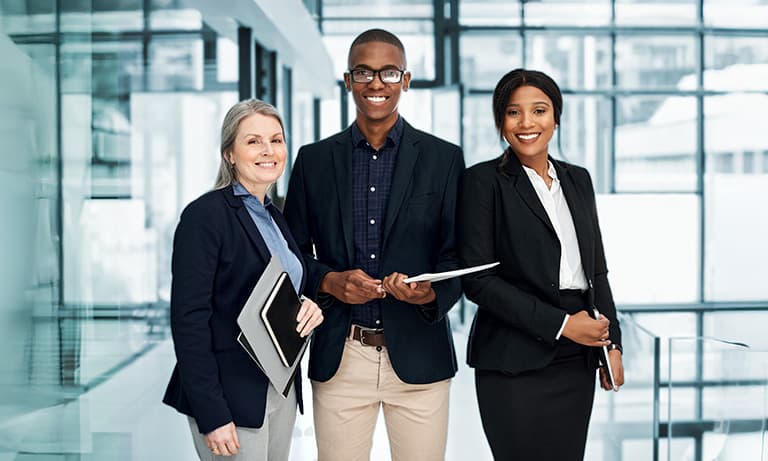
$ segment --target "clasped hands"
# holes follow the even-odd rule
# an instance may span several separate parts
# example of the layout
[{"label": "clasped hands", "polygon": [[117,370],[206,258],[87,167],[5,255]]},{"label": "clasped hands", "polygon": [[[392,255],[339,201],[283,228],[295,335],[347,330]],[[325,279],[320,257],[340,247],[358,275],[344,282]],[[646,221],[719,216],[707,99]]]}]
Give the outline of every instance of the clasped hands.
[{"label": "clasped hands", "polygon": [[355,269],[346,271],[327,273],[320,284],[320,291],[330,294],[341,301],[348,304],[363,304],[373,300],[385,298],[388,294],[403,302],[419,305],[427,304],[435,300],[436,296],[430,282],[413,282],[407,284],[403,282],[408,276],[400,273],[394,272],[382,280],[373,278],[360,269]]},{"label": "clasped hands", "polygon": [[[598,347],[607,346],[611,344],[609,337],[609,328],[610,322],[606,317],[602,316],[598,320],[594,319],[585,311],[581,311],[571,315],[562,333],[563,336],[579,344],[592,347]],[[621,353],[618,349],[608,351],[608,359],[610,362],[617,388],[624,384],[624,372]],[[607,371],[604,367],[600,369],[600,384],[603,389],[608,390],[613,390],[608,379]]]}]

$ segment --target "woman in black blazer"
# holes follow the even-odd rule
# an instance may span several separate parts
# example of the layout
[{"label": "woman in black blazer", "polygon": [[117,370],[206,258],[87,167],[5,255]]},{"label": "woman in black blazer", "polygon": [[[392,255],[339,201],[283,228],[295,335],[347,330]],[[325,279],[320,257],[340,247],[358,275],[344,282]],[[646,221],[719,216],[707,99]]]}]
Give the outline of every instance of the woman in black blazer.
[{"label": "woman in black blazer", "polygon": [[[182,213],[174,238],[172,265],[171,326],[177,361],[163,401],[187,415],[198,455],[201,460],[212,460],[222,456],[232,456],[239,460],[287,460],[297,405],[301,406],[300,372],[297,373],[294,390],[285,398],[271,386],[267,378],[236,340],[239,330],[236,319],[273,254],[278,256],[297,292],[301,294],[304,278],[304,269],[300,252],[289,231],[282,215],[265,193],[283,172],[287,155],[282,122],[275,108],[259,100],[246,100],[233,105],[224,119],[221,135],[221,164],[214,189],[189,204]],[[314,302],[305,299],[297,318],[297,330],[304,337],[323,321],[322,313]]]},{"label": "woman in black blazer", "polygon": [[[583,459],[595,387],[595,370],[598,364],[598,346],[609,346],[609,356],[618,386],[622,385],[621,335],[608,280],[591,179],[585,169],[549,157],[548,145],[561,118],[562,96],[556,82],[541,72],[517,69],[503,76],[493,94],[493,112],[498,133],[509,145],[501,157],[470,167],[463,176],[458,215],[459,255],[467,267],[500,260],[500,266],[464,277],[463,286],[467,297],[478,305],[468,344],[468,364],[476,369],[476,390],[483,427],[495,459],[502,460],[566,461]],[[599,380],[603,389],[611,389],[602,367]],[[590,317],[593,305],[603,315],[599,321]]]}]

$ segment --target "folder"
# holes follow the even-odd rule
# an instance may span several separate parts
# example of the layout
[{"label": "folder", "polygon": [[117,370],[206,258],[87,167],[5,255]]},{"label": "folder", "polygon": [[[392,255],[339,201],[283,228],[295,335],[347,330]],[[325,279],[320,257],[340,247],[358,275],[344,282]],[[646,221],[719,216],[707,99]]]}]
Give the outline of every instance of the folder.
[{"label": "folder", "polygon": [[307,338],[301,336],[296,330],[297,324],[296,319],[301,306],[301,302],[295,291],[288,274],[284,271],[278,279],[270,295],[261,310],[261,316],[271,340],[284,366],[289,367],[294,363],[302,349]]},{"label": "folder", "polygon": [[[271,296],[277,297],[279,291],[275,292],[281,279],[285,280],[280,285],[288,285],[293,290],[290,280],[277,256],[273,256],[252,290],[236,321],[241,330],[236,339],[248,354],[264,373],[278,392],[287,397],[293,382],[293,378],[308,344],[307,338],[303,338],[303,343],[296,354],[292,353],[288,356],[294,356],[294,360],[286,365],[281,357],[264,320],[261,316],[262,311]],[[296,324],[294,313],[293,318],[293,328],[295,331]]]}]

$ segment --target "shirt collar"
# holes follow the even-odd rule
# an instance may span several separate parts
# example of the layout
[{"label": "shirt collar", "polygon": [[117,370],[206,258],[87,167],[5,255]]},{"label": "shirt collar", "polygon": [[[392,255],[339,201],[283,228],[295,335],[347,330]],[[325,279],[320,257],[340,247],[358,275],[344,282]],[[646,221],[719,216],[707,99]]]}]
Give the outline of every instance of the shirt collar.
[{"label": "shirt collar", "polygon": [[[246,198],[250,198],[254,199],[261,204],[261,202],[258,198],[254,196],[242,185],[239,182],[235,181],[232,183],[233,191],[234,195]],[[263,206],[265,209],[270,206],[272,202],[269,195],[265,195],[265,198]]]},{"label": "shirt collar", "polygon": [[[549,177],[553,179],[553,181],[559,181],[556,171],[552,162],[548,160],[548,168],[547,173]],[[538,174],[535,170],[522,164],[524,170],[531,179],[537,178],[541,179]]]},{"label": "shirt collar", "polygon": [[[387,134],[385,145],[389,147],[398,145],[402,137],[404,122],[403,118],[399,114],[396,122]],[[353,145],[357,147],[361,147],[367,145],[367,141],[357,125],[357,122],[353,122],[351,129],[351,133]]]}]

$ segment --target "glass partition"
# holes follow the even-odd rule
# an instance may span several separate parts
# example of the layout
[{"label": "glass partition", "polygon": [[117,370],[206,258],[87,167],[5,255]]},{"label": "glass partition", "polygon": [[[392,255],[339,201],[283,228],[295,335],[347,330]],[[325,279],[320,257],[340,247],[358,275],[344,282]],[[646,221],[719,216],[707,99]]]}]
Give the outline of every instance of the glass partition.
[{"label": "glass partition", "polygon": [[700,337],[696,338],[670,338],[668,342],[668,393],[667,412],[669,419],[667,435],[666,459],[673,460],[693,461],[716,460],[722,461],[739,460],[765,460],[764,435],[766,426],[767,402],[768,352],[752,350],[745,344]]},{"label": "glass partition", "polygon": [[592,461],[639,461],[658,460],[658,454],[659,391],[660,361],[660,338],[634,321],[630,316],[619,314],[622,330],[624,354],[625,384],[619,392],[605,391],[598,388],[596,393],[585,458]]}]

